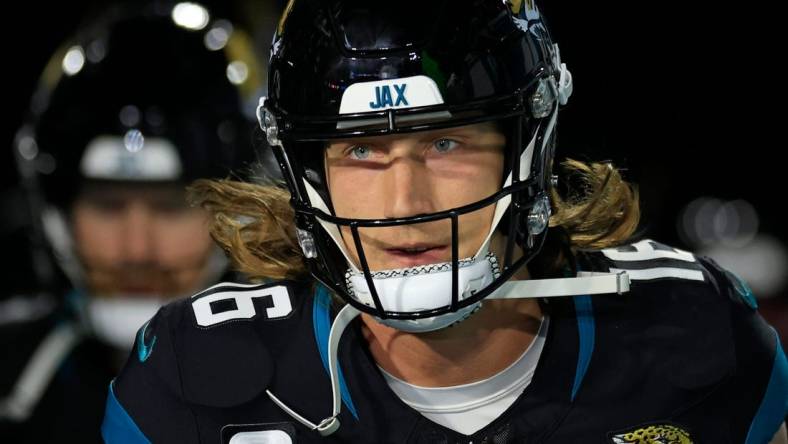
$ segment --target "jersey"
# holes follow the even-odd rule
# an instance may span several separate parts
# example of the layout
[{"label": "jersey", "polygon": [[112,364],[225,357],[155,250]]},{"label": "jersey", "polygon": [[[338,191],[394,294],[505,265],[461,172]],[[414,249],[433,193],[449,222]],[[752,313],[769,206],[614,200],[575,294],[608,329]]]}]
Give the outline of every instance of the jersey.
[{"label": "jersey", "polygon": [[757,313],[755,301],[746,284],[711,260],[647,240],[613,249],[578,252],[577,262],[581,271],[626,271],[632,280],[629,293],[551,298],[542,304],[550,319],[546,340],[531,383],[508,409],[491,423],[471,435],[464,435],[432,422],[406,405],[390,390],[365,345],[356,319],[341,337],[338,354],[342,407],[339,430],[325,437],[305,427],[270,400],[269,391],[295,411],[315,423],[330,415],[332,396],[327,366],[328,332],[335,310],[327,290],[310,282],[282,282],[253,286],[222,283],[192,297],[166,306],[138,332],[134,353],[110,387],[102,433],[107,442],[270,443],[693,443],[767,443],[784,420],[788,398],[788,365],[776,333]]},{"label": "jersey", "polygon": [[0,443],[60,443],[65,442],[102,443],[100,431],[108,385],[115,375],[123,355],[86,333],[70,312],[54,302],[47,304],[41,297],[25,296],[4,303],[16,306],[0,307],[0,311],[24,313],[24,319],[15,319],[0,323],[0,351],[2,358],[0,369]]},{"label": "jersey", "polygon": [[[127,351],[118,349],[93,333],[83,314],[78,313],[88,296],[76,290],[69,290],[58,294],[21,295],[0,302],[0,354],[2,361],[0,368],[0,443],[52,443],[77,442],[86,444],[103,442],[100,429],[104,415],[109,384],[123,364]],[[225,272],[223,278],[238,278],[235,273]]]}]

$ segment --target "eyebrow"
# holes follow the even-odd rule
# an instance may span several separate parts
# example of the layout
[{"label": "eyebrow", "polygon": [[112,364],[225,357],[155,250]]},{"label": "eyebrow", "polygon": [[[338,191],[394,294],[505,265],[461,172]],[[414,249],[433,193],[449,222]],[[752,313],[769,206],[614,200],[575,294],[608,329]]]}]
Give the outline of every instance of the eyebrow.
[{"label": "eyebrow", "polygon": [[409,137],[416,137],[421,141],[432,140],[441,137],[449,137],[453,135],[469,137],[478,136],[483,136],[490,131],[495,131],[495,126],[491,123],[487,129],[488,125],[482,125],[470,127],[453,127],[424,131],[389,135],[375,136],[364,136],[355,138],[341,139],[326,142],[327,149],[333,145],[354,145],[366,143],[379,143],[382,141],[389,141]]}]

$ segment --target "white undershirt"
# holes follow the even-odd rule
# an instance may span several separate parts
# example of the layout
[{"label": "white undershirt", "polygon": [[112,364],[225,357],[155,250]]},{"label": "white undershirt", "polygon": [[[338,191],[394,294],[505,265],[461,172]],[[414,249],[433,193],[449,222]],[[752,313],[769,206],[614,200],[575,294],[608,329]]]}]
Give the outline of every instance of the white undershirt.
[{"label": "white undershirt", "polygon": [[405,403],[433,422],[466,435],[470,435],[489,424],[501,415],[508,407],[512,405],[531,381],[543,348],[550,318],[545,315],[535,338],[523,354],[513,363],[505,369],[490,378],[462,385],[447,387],[423,387],[410,384],[393,376],[382,369],[383,376],[394,393]]}]

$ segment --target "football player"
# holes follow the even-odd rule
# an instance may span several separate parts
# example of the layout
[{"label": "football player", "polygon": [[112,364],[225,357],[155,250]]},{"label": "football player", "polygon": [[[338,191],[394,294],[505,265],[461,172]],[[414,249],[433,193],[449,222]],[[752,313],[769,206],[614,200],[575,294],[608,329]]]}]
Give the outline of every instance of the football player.
[{"label": "football player", "polygon": [[243,30],[222,19],[195,23],[194,15],[207,9],[190,2],[191,14],[161,5],[110,8],[81,29],[51,58],[32,101],[28,124],[20,130],[15,147],[41,230],[66,279],[38,284],[55,294],[50,298],[20,298],[15,311],[28,314],[1,327],[3,363],[0,375],[0,442],[99,442],[107,385],[126,359],[138,328],[168,299],[187,296],[204,287],[229,278],[226,257],[210,238],[207,212],[186,202],[185,185],[196,178],[225,178],[232,169],[243,175],[245,166],[253,162],[252,136],[254,110],[260,91],[253,54]]},{"label": "football player", "polygon": [[587,443],[749,443],[784,442],[783,422],[788,398],[788,367],[776,333],[757,315],[755,299],[745,283],[709,259],[634,235],[639,219],[637,195],[611,164],[568,162],[561,177],[553,174],[557,114],[572,93],[572,78],[533,1],[373,2],[354,0],[294,0],[287,6],[272,46],[268,96],[257,108],[261,129],[279,162],[288,190],[265,184],[202,181],[193,190],[216,216],[213,232],[243,270],[260,285],[220,284],[163,308],[139,331],[134,353],[111,386],[102,434],[108,442]]}]

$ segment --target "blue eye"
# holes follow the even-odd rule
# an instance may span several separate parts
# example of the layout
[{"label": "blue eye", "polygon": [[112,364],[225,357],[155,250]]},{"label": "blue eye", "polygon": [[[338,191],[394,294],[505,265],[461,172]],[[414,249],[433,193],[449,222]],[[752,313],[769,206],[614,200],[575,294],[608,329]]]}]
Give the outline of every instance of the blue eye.
[{"label": "blue eye", "polygon": [[434,142],[435,147],[438,152],[443,153],[450,151],[456,148],[459,144],[454,140],[442,138]]},{"label": "blue eye", "polygon": [[370,148],[366,146],[362,145],[358,145],[351,148],[350,153],[351,157],[359,160],[363,160],[368,158],[370,154]]}]

